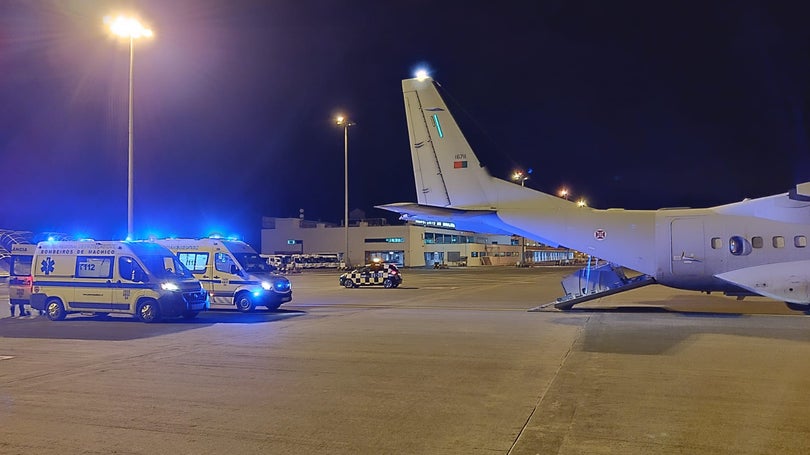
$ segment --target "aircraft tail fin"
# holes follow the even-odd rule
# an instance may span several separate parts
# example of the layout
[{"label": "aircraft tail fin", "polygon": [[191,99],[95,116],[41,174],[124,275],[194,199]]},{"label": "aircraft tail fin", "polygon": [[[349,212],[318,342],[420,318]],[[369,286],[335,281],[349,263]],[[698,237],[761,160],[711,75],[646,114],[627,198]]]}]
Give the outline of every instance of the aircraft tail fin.
[{"label": "aircraft tail fin", "polygon": [[492,180],[490,174],[482,167],[437,89],[436,83],[430,77],[403,80],[402,83],[417,195],[419,204],[443,207],[478,209],[488,209],[493,205],[487,190]]}]

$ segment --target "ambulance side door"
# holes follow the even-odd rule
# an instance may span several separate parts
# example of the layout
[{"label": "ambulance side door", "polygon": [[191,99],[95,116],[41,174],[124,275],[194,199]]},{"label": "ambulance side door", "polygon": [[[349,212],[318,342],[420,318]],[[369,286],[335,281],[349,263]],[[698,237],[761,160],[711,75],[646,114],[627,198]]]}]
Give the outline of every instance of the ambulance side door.
[{"label": "ambulance side door", "polygon": [[79,255],[76,259],[74,300],[69,304],[73,310],[81,310],[107,312],[111,310],[113,295],[112,289],[113,265],[114,256],[101,256]]},{"label": "ambulance side door", "polygon": [[141,293],[139,289],[145,288],[144,284],[148,279],[147,274],[138,262],[132,256],[119,256],[117,260],[117,274],[114,278],[113,283],[113,297],[111,309],[115,311],[120,311],[134,313],[136,310],[135,306],[137,297]]},{"label": "ambulance side door", "polygon": [[[241,277],[232,273],[238,267],[232,257],[227,252],[214,252],[214,266],[213,275],[215,289],[218,296],[221,296],[221,299],[216,301],[217,304],[223,304],[234,305],[233,301],[234,293],[240,284],[233,281],[241,281]],[[227,303],[225,300],[227,297]]]}]

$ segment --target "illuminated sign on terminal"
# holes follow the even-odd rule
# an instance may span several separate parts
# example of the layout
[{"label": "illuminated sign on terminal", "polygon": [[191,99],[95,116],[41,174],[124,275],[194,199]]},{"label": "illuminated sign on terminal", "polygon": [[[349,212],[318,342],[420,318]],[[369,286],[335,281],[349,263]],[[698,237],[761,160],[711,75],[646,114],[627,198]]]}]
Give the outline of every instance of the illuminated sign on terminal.
[{"label": "illuminated sign on terminal", "polygon": [[412,221],[416,224],[428,227],[435,227],[451,229],[455,229],[455,224],[451,222],[429,221],[417,220]]}]

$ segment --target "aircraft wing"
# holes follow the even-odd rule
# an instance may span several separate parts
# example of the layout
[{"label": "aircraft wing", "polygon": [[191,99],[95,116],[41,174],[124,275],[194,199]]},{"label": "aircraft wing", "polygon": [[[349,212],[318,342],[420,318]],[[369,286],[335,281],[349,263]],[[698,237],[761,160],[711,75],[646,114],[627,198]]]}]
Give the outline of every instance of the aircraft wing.
[{"label": "aircraft wing", "polygon": [[810,302],[810,259],[801,261],[783,262],[743,268],[715,275],[716,277],[757,294],[777,300],[793,303],[805,304]]}]

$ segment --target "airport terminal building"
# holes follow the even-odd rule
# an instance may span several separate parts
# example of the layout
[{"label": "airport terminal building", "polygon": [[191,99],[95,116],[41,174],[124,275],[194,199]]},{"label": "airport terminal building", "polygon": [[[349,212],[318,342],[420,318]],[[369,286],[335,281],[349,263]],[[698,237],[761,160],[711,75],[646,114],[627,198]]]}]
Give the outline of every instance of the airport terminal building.
[{"label": "airport terminal building", "polygon": [[[522,237],[517,236],[486,234],[455,230],[451,223],[411,223],[400,225],[388,225],[385,219],[371,219],[350,222],[348,229],[349,262],[353,265],[367,263],[375,258],[406,267],[431,267],[437,263],[452,266],[513,265],[520,262],[523,254],[527,262],[559,262],[573,259],[575,253],[570,250],[544,247],[532,241],[524,242]],[[290,218],[263,217],[261,235],[261,255],[288,254],[341,253],[345,250],[346,234],[344,226],[324,222]]]}]

